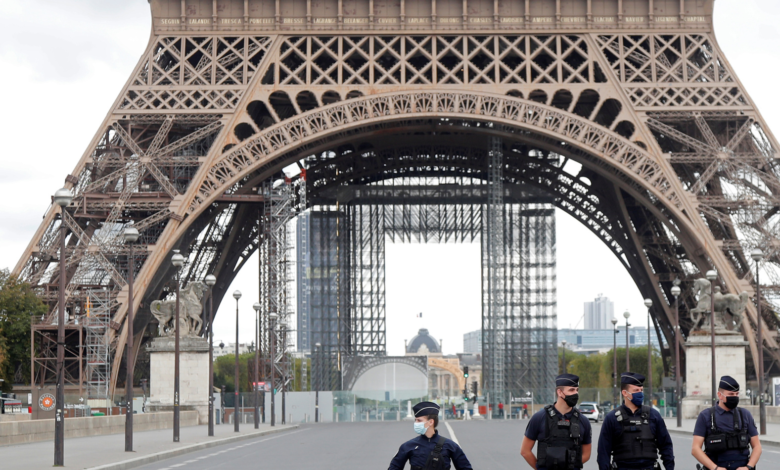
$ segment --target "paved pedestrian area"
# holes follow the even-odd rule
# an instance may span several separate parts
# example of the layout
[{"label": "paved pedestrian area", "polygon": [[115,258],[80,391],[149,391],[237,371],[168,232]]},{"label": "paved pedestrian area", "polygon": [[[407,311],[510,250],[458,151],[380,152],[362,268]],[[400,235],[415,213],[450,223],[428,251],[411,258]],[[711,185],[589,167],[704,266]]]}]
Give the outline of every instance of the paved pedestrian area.
[{"label": "paved pedestrian area", "polygon": [[[261,425],[259,430],[255,430],[252,424],[242,424],[240,433],[235,433],[233,425],[215,425],[215,437],[208,437],[206,425],[186,427],[180,428],[180,443],[173,443],[173,429],[138,432],[134,433],[134,446],[135,452],[129,453],[124,452],[124,434],[65,439],[65,468],[78,469],[88,469],[145,457],[152,458],[157,454],[174,451],[186,451],[187,447],[212,443],[237,436],[248,437],[259,432],[266,434],[270,431],[283,430],[287,433],[296,426],[278,426],[271,428],[269,424]],[[0,468],[4,470],[34,470],[51,468],[53,464],[54,448],[53,441],[0,447]],[[232,442],[241,444],[248,441],[242,440]]]},{"label": "paved pedestrian area", "polygon": [[[190,470],[256,468],[271,468],[275,470],[317,470],[326,469],[353,470],[386,469],[401,443],[415,436],[411,422],[362,422],[364,423],[306,424],[297,429],[273,436],[262,437],[235,444],[217,447],[140,467],[144,470]],[[446,437],[457,440],[476,470],[521,470],[530,469],[519,454],[521,442],[528,420],[512,421],[495,420],[489,421],[449,421],[440,423],[439,430]],[[688,435],[673,434],[677,469],[695,469],[695,461],[691,455],[692,438]],[[594,444],[591,460],[585,464],[584,470],[596,470],[596,446],[602,425],[593,424]],[[767,448],[761,461],[762,467],[773,468],[766,463],[780,459],[780,449]]]}]

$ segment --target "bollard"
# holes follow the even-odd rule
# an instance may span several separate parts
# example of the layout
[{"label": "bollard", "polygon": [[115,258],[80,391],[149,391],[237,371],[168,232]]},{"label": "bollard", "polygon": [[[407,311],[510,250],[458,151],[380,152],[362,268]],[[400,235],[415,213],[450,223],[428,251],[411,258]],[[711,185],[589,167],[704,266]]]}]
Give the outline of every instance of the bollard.
[{"label": "bollard", "polygon": [[366,413],[366,422],[369,422],[370,420],[370,415],[368,411]]},{"label": "bollard", "polygon": [[337,412],[335,415],[335,422],[338,423],[339,421],[339,415]]}]

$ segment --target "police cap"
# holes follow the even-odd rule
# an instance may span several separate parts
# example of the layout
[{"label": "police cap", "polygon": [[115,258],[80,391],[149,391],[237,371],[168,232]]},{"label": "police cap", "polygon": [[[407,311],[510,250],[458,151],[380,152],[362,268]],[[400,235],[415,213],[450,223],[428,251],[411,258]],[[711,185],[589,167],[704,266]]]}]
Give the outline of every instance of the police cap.
[{"label": "police cap", "polygon": [[413,406],[413,409],[415,417],[422,416],[438,415],[440,407],[435,403],[427,401],[423,401]]},{"label": "police cap", "polygon": [[738,392],[740,389],[739,383],[732,377],[728,376],[722,376],[719,383],[719,388],[729,391],[734,391]]},{"label": "police cap", "polygon": [[579,387],[579,377],[576,375],[565,373],[567,374],[562,374],[556,377],[556,386],[566,386]]},{"label": "police cap", "polygon": [[645,379],[646,379],[644,375],[637,373],[629,372],[625,372],[621,374],[621,384],[627,384],[639,386],[643,386]]}]

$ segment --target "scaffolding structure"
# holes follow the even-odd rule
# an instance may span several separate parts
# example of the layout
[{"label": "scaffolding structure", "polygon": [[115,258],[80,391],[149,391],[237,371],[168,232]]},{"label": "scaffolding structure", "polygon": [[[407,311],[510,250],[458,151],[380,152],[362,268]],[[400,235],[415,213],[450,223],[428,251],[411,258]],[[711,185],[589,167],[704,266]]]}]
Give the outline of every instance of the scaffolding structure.
[{"label": "scaffolding structure", "polygon": [[89,290],[85,305],[84,328],[86,332],[85,344],[87,397],[91,400],[109,400],[110,389],[111,349],[108,336],[111,320],[111,292],[107,290]]},{"label": "scaffolding structure", "polygon": [[507,313],[504,295],[509,274],[504,259],[505,242],[504,235],[505,208],[503,196],[503,152],[501,140],[491,136],[488,140],[488,160],[487,199],[485,208],[486,222],[483,226],[482,248],[483,282],[483,297],[488,296],[484,302],[482,316],[483,372],[485,393],[490,396],[491,403],[508,402],[506,396],[509,391],[505,379],[505,357],[507,345],[505,338],[507,322]]},{"label": "scaffolding structure", "polygon": [[[290,223],[305,204],[305,183],[305,178],[300,178],[294,182],[284,179],[264,183],[260,190],[264,203],[264,212],[261,218],[262,240],[260,247],[260,268],[261,325],[260,344],[265,358],[272,358],[272,362],[265,367],[263,371],[270,371],[274,367],[272,389],[279,391],[287,390],[292,379],[291,368],[292,360],[289,350],[290,323],[293,310],[290,295],[292,291],[292,246],[289,228]],[[275,326],[270,323],[270,313],[275,313],[277,317]]]},{"label": "scaffolding structure", "polygon": [[305,268],[299,270],[299,281],[304,276],[310,287],[308,299],[298,298],[298,307],[309,305],[308,310],[298,312],[309,317],[309,332],[299,328],[298,338],[310,337],[310,345],[321,343],[322,349],[312,361],[312,374],[324,389],[342,389],[343,357],[386,355],[385,317],[385,246],[387,242],[416,243],[481,243],[483,278],[483,367],[484,387],[495,403],[532,390],[541,398],[552,399],[554,378],[557,373],[556,343],[555,218],[552,197],[530,187],[505,183],[502,142],[490,138],[481,171],[465,176],[403,176],[384,179],[363,185],[351,184],[309,195],[313,205],[307,216],[308,249],[309,257]]}]

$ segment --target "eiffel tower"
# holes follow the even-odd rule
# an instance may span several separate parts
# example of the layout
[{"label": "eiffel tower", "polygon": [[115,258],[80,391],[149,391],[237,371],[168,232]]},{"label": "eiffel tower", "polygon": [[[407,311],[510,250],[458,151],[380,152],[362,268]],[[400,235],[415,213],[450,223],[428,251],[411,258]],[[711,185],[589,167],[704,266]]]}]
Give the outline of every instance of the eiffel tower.
[{"label": "eiffel tower", "polygon": [[[741,325],[756,367],[758,347],[765,347],[767,364],[780,362],[776,315],[780,291],[780,183],[776,140],[716,42],[713,27],[714,0],[296,0],[150,0],[153,37],[95,136],[63,183],[76,196],[63,213],[52,204],[13,272],[31,284],[51,309],[38,328],[53,324],[58,305],[60,223],[66,224],[67,306],[76,313],[96,289],[110,294],[112,348],[124,350],[128,269],[135,272],[135,338],[149,338],[149,303],[170,293],[173,272],[170,261],[173,248],[186,254],[183,283],[215,273],[214,303],[218,306],[235,276],[263,241],[260,188],[279,177],[284,166],[314,155],[306,190],[356,183],[366,184],[398,176],[468,175],[536,188],[551,197],[552,204],[579,220],[610,248],[646,298],[654,300],[653,325],[668,346],[674,342],[673,280],[681,280],[682,334],[687,335],[693,325],[685,313],[696,304],[691,281],[716,268],[724,292],[755,294],[754,266],[748,254],[761,248],[762,319],[751,300]],[[131,222],[140,233],[135,266],[129,267],[121,232]],[[488,176],[488,139],[504,154],[503,166]],[[111,384],[117,381],[123,354],[114,355]],[[662,352],[666,367],[675,353],[664,345]],[[763,328],[763,345],[756,344],[756,327]]]}]

